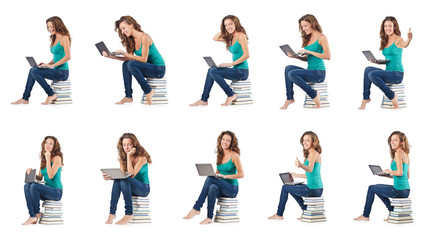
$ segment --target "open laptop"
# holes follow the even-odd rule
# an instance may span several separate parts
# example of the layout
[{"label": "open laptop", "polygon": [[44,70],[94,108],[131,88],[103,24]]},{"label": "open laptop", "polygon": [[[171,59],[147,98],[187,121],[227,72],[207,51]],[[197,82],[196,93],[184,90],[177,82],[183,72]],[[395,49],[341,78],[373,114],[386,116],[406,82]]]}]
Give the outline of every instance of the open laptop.
[{"label": "open laptop", "polygon": [[216,176],[216,173],[213,168],[212,164],[208,163],[204,164],[195,164],[199,175],[202,176]]},{"label": "open laptop", "polygon": [[107,53],[109,55],[115,56],[118,57],[122,57],[124,56],[123,53],[117,52],[110,52],[103,41],[100,42],[95,44],[95,45],[99,51],[101,55],[103,55],[102,53],[103,51]]},{"label": "open laptop", "polygon": [[49,68],[45,66],[40,66],[38,65],[33,57],[26,57],[27,60],[32,68]]},{"label": "open laptop", "polygon": [[131,176],[132,176],[132,174],[124,173],[118,168],[110,168],[108,169],[99,169],[101,170],[103,174],[110,176],[112,180],[119,179],[125,179]]},{"label": "open laptop", "polygon": [[208,65],[208,66],[212,68],[212,67],[219,68],[226,68],[228,67],[223,67],[216,65],[214,61],[210,56],[205,56],[207,57],[203,57],[206,62]]},{"label": "open laptop", "polygon": [[285,186],[286,185],[295,185],[302,184],[305,182],[295,181],[294,180],[292,176],[289,172],[285,172],[287,173],[280,173],[279,175],[281,179]]},{"label": "open laptop", "polygon": [[292,49],[288,44],[283,45],[279,46],[284,53],[288,56],[288,53],[292,53],[290,54],[296,57],[303,57],[307,54],[301,53],[295,53]]},{"label": "open laptop", "polygon": [[382,172],[382,168],[378,165],[369,165],[369,166],[371,170],[374,175],[382,176],[386,176],[386,177],[390,176],[390,174]]},{"label": "open laptop", "polygon": [[36,169],[32,169],[29,174],[26,171],[25,175],[25,183],[45,183],[45,181],[41,181],[37,179],[36,178]]},{"label": "open laptop", "polygon": [[362,51],[365,56],[369,62],[370,61],[379,64],[386,64],[387,60],[388,61],[390,60],[381,59],[379,60],[375,58],[371,51]]}]

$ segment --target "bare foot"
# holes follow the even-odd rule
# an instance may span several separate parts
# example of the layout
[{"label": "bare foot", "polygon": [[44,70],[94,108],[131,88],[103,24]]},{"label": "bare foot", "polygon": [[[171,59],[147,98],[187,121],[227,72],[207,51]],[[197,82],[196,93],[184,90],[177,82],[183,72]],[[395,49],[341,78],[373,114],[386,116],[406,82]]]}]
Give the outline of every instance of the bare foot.
[{"label": "bare foot", "polygon": [[202,225],[209,224],[210,224],[214,221],[211,220],[213,219],[207,218],[199,223]]},{"label": "bare foot", "polygon": [[276,214],[273,215],[267,218],[270,220],[283,220],[283,216],[279,216]]},{"label": "bare foot", "polygon": [[370,98],[368,99],[363,99],[362,102],[361,107],[360,105],[359,110],[364,110],[366,106],[371,100]]},{"label": "bare foot", "polygon": [[153,88],[150,92],[151,93],[149,93],[145,95],[147,100],[146,106],[147,105],[151,105],[152,103],[152,99],[155,92]]},{"label": "bare foot", "polygon": [[124,217],[117,222],[115,223],[118,225],[124,225],[126,224],[133,219],[133,215],[125,215]]},{"label": "bare foot", "polygon": [[133,102],[133,99],[131,98],[124,97],[123,99],[118,102],[116,102],[116,104],[121,105],[125,103],[129,103]]},{"label": "bare foot", "polygon": [[320,93],[318,91],[317,94],[315,98],[313,100],[316,105],[317,106],[313,107],[317,109],[321,107],[320,97]]},{"label": "bare foot", "polygon": [[112,224],[114,219],[116,218],[116,216],[112,214],[109,214],[107,221],[106,220],[105,224]]},{"label": "bare foot", "polygon": [[207,106],[208,104],[209,103],[201,100],[196,101],[195,103],[188,105],[191,106]]},{"label": "bare foot", "polygon": [[394,106],[393,105],[393,109],[398,109],[399,108],[398,97],[397,99],[397,94],[395,93],[394,97],[391,101],[391,102]]},{"label": "bare foot", "polygon": [[225,102],[226,103],[221,104],[221,106],[227,106],[231,104],[233,104],[231,103],[237,99],[237,95],[235,94],[232,96],[227,98]]},{"label": "bare foot", "polygon": [[383,220],[387,222],[389,219],[389,217],[391,212],[389,212],[388,217],[385,219]]},{"label": "bare foot", "polygon": [[22,223],[22,225],[36,224],[38,220],[38,218],[34,217],[30,217],[30,219],[29,217],[25,223]]},{"label": "bare foot", "polygon": [[280,108],[280,109],[285,110],[283,109],[287,109],[289,105],[295,102],[295,100],[293,99],[291,100],[286,100],[284,104],[285,105]]},{"label": "bare foot", "polygon": [[20,104],[27,104],[30,102],[27,100],[25,100],[21,98],[22,99],[20,99],[16,101],[11,103],[11,104],[15,105]]},{"label": "bare foot", "polygon": [[52,102],[58,98],[58,97],[55,93],[54,95],[47,97],[46,101],[40,104],[44,105],[48,105],[52,103],[54,103]]},{"label": "bare foot", "polygon": [[354,218],[355,221],[368,221],[371,219],[367,217],[365,217],[362,215],[358,216],[360,217]]},{"label": "bare foot", "polygon": [[189,213],[184,217],[182,218],[188,220],[193,218],[195,216],[200,214],[200,211],[194,210],[196,209],[191,209]]}]

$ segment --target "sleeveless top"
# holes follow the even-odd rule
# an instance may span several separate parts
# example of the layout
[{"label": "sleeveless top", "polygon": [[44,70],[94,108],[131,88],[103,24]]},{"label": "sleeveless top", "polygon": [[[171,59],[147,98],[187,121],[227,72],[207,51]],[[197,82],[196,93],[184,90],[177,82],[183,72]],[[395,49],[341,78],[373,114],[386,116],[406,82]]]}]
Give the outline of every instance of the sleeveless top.
[{"label": "sleeveless top", "polygon": [[[403,163],[402,162],[403,171],[403,175],[401,176],[393,176],[394,182],[394,188],[397,190],[401,190],[410,189],[409,183],[408,180],[408,172],[409,164]],[[392,171],[396,171],[397,169],[396,163],[394,158],[391,164],[391,169]]]},{"label": "sleeveless top", "polygon": [[[149,63],[160,66],[165,66],[165,64],[164,60],[158,51],[154,43],[152,43],[149,47],[149,51],[147,61],[147,63]],[[141,42],[141,47],[133,53],[138,56],[142,56],[142,44]]]},{"label": "sleeveless top", "polygon": [[[59,61],[64,57],[65,57],[65,53],[64,48],[61,44],[60,46],[60,40],[58,43],[50,48],[50,50],[53,55],[53,63],[55,63]],[[69,70],[68,64],[67,62],[63,64],[55,67],[53,68],[56,69]]]},{"label": "sleeveless top", "polygon": [[[236,41],[233,45],[228,48],[229,52],[232,53],[232,60],[235,61],[239,59],[244,53],[242,49],[242,47],[240,43],[239,43],[237,39]],[[248,69],[248,64],[247,60],[246,60],[241,63],[233,66],[233,68],[240,69]]]},{"label": "sleeveless top", "polygon": [[[223,164],[217,165],[217,169],[221,175],[232,175],[237,173],[237,170],[235,165],[232,161],[231,158],[227,163]],[[223,180],[233,185],[239,186],[238,185],[238,180],[236,179],[221,179]]]},{"label": "sleeveless top", "polygon": [[[44,178],[45,184],[46,185],[50,187],[56,188],[63,189],[61,179],[61,171],[62,167],[59,167],[59,168],[56,173],[52,179],[49,179],[47,172],[47,167],[41,169],[41,174],[42,174]],[[50,164],[53,165],[53,162]]]},{"label": "sleeveless top", "polygon": [[[310,54],[308,54],[307,59],[308,65],[307,69],[310,70],[321,70],[326,71],[323,59],[316,57]],[[323,48],[319,43],[317,39],[313,44],[307,45],[304,49],[315,52],[320,53],[324,53]]]},{"label": "sleeveless top", "polygon": [[[306,171],[307,182],[307,186],[311,189],[316,189],[323,188],[323,186],[320,173],[321,167],[321,163],[317,162],[315,162],[314,165],[312,172],[310,172],[310,173]],[[304,164],[305,166],[309,166],[309,162],[307,158]]]},{"label": "sleeveless top", "polygon": [[135,179],[143,183],[148,184],[149,184],[148,169],[148,163],[145,163],[140,170],[134,177],[134,179]]},{"label": "sleeveless top", "polygon": [[392,45],[382,50],[382,53],[388,61],[386,63],[386,71],[393,71],[404,72],[402,62],[402,55],[403,49],[396,46],[394,41],[394,43]]}]

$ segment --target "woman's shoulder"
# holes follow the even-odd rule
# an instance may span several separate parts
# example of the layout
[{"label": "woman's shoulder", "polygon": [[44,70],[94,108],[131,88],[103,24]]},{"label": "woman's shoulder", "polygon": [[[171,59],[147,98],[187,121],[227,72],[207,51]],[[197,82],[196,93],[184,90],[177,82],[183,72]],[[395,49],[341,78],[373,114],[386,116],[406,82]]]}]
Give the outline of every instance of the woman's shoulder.
[{"label": "woman's shoulder", "polygon": [[394,42],[397,47],[399,47],[400,43],[404,42],[404,39],[402,37],[398,36],[395,40]]},{"label": "woman's shoulder", "polygon": [[62,158],[61,157],[57,155],[58,156],[54,156],[52,159],[53,164],[59,164],[61,167],[62,163],[61,162]]},{"label": "woman's shoulder", "polygon": [[323,41],[327,41],[327,38],[325,34],[321,33],[321,34],[318,38],[318,40],[319,44],[323,42]]},{"label": "woman's shoulder", "polygon": [[142,33],[144,34],[141,36],[141,42],[147,42],[150,46],[153,42],[152,39],[150,35],[146,33]]},{"label": "woman's shoulder", "polygon": [[238,161],[240,158],[239,154],[233,151],[231,153],[231,159],[235,161]]}]

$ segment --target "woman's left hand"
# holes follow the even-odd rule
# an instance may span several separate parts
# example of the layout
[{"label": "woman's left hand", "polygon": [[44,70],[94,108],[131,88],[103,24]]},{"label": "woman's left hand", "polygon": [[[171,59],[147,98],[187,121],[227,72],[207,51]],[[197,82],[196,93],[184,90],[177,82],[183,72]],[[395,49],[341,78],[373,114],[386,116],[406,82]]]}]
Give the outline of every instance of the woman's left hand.
[{"label": "woman's left hand", "polygon": [[51,153],[47,151],[45,153],[45,157],[47,161],[50,161]]},{"label": "woman's left hand", "polygon": [[135,147],[131,149],[130,150],[127,155],[130,156],[134,155],[136,151],[136,148]]},{"label": "woman's left hand", "polygon": [[43,67],[51,69],[53,68],[51,64],[47,64],[41,63],[40,66]]},{"label": "woman's left hand", "polygon": [[128,57],[129,54],[121,50],[117,50],[114,52],[118,52],[123,54],[125,56],[123,57]]},{"label": "woman's left hand", "polygon": [[222,63],[218,66],[221,67],[232,67],[232,63]]},{"label": "woman's left hand", "polygon": [[309,51],[304,49],[302,49],[297,53],[299,54],[308,55],[309,53]]},{"label": "woman's left hand", "polygon": [[294,163],[296,167],[300,167],[300,163],[301,164],[299,160],[298,161],[298,157],[297,157]]},{"label": "woman's left hand", "polygon": [[381,171],[384,173],[391,174],[392,171],[388,169],[383,170],[385,171]]},{"label": "woman's left hand", "polygon": [[217,175],[216,173],[216,178],[223,179],[225,178],[224,175],[218,173]]}]

